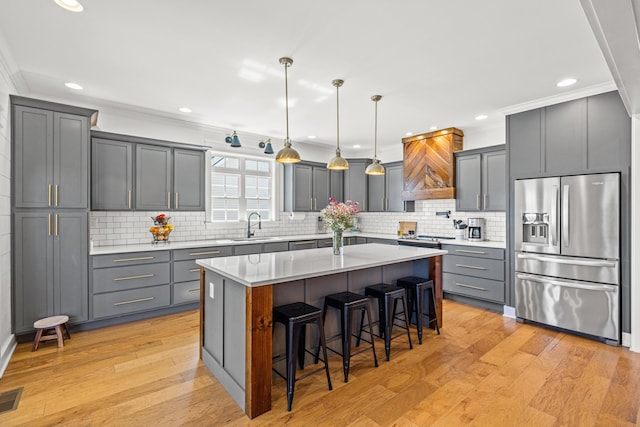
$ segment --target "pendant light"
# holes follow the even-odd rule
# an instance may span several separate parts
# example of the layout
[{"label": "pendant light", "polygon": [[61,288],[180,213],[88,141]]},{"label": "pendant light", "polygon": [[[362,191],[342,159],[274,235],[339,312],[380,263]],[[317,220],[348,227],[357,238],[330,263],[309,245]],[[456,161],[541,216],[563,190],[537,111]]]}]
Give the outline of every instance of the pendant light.
[{"label": "pendant light", "polygon": [[371,100],[375,102],[375,116],[374,149],[374,154],[373,163],[367,166],[365,170],[365,174],[370,175],[385,175],[385,169],[380,163],[377,157],[377,111],[378,101],[383,97],[379,95],[375,95],[371,97]]},{"label": "pendant light", "polygon": [[285,98],[286,120],[286,138],[284,142],[284,147],[276,155],[275,162],[284,163],[296,163],[301,161],[300,157],[297,151],[291,147],[291,141],[289,137],[288,103],[288,78],[287,69],[293,64],[293,60],[287,57],[283,57],[279,59],[280,64],[284,65],[285,71]]},{"label": "pendant light", "polygon": [[339,143],[339,88],[343,85],[344,81],[340,79],[336,79],[331,82],[336,88],[337,122],[337,136],[336,140],[337,144],[336,152],[336,156],[331,159],[327,165],[327,169],[334,170],[345,170],[349,168],[349,165],[346,159],[344,159],[341,155]]}]

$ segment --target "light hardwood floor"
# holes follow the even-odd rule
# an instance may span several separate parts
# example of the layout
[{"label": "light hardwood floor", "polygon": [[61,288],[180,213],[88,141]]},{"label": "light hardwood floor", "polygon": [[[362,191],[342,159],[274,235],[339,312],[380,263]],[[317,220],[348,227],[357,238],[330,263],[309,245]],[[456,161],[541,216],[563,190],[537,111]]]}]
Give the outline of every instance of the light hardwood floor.
[{"label": "light hardwood floor", "polygon": [[328,392],[324,375],[314,375],[298,382],[292,412],[287,413],[284,380],[274,379],[272,411],[250,421],[198,359],[198,313],[194,311],[87,332],[74,333],[62,350],[48,343],[32,354],[30,344],[20,344],[0,382],[0,392],[23,386],[24,390],[18,410],[0,415],[0,426],[173,426],[182,425],[205,426],[285,425],[298,426],[443,426],[477,425],[498,426],[636,426],[640,404],[640,355],[582,338],[515,322],[498,314],[445,300],[442,336],[427,330],[423,344],[409,351],[405,338],[393,340],[391,362],[385,362],[383,344],[377,345],[380,368],[373,368],[371,353],[364,353],[353,358],[349,384],[341,381],[341,361],[337,356],[330,359],[334,390]]}]

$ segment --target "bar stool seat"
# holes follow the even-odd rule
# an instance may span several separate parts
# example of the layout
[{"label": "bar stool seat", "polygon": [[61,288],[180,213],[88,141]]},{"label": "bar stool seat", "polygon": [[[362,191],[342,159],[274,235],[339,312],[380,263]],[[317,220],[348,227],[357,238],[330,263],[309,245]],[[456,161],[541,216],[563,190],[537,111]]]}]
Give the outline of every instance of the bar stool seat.
[{"label": "bar stool seat", "polygon": [[65,315],[58,315],[37,320],[33,325],[36,330],[36,333],[33,344],[32,351],[36,351],[38,348],[40,343],[44,341],[57,340],[58,348],[62,348],[64,345],[64,338],[70,339],[70,335],[66,324],[69,320],[69,317]]},{"label": "bar stool seat", "polygon": [[[342,356],[343,362],[344,382],[348,382],[348,378],[350,366],[350,358],[369,349],[367,348],[351,353],[351,345],[352,337],[360,337],[353,332],[353,316],[356,310],[361,310],[363,319],[366,312],[367,316],[367,323],[369,331],[370,339],[363,341],[370,343],[373,354],[374,362],[374,366],[378,367],[377,355],[376,355],[371,323],[372,319],[369,301],[367,296],[362,295],[351,292],[341,292],[325,296],[322,319],[325,321],[328,308],[331,307],[340,310],[342,347],[342,354],[329,348],[327,349]],[[316,362],[317,364],[320,347],[319,345],[316,354]],[[331,341],[338,336],[327,339]]]},{"label": "bar stool seat", "polygon": [[[399,336],[392,337],[391,333],[394,325],[403,327],[395,324],[397,305],[399,299],[402,304],[402,312],[404,316],[404,329],[406,329],[410,349],[413,349],[409,328],[409,321],[407,305],[404,288],[383,283],[365,287],[365,296],[376,298],[378,300],[379,320],[379,333],[384,339],[386,360],[390,361],[390,350],[391,340]],[[361,326],[360,332],[363,330]]]},{"label": "bar stool seat", "polygon": [[427,324],[429,327],[433,322],[438,335],[440,335],[436,312],[435,288],[432,280],[415,276],[408,276],[397,280],[396,285],[405,289],[410,313],[410,319],[416,312],[416,325],[418,334],[419,344],[422,344],[423,330],[423,320],[425,315],[429,315],[429,313],[424,313],[424,292],[429,289],[431,297],[429,300],[430,312],[434,315],[429,317]]},{"label": "bar stool seat", "polygon": [[[286,359],[287,371],[284,376],[273,367],[273,371],[287,381],[287,410],[291,411],[292,404],[294,393],[295,382],[307,376],[325,369],[328,383],[328,389],[332,391],[332,386],[330,377],[322,316],[322,310],[311,305],[301,302],[297,302],[273,308],[273,321],[284,324],[286,332],[286,353],[273,358],[274,361]],[[307,324],[316,324],[318,328],[320,343],[323,353],[324,368],[320,368],[310,372],[296,379],[296,358],[294,352],[297,351],[298,361],[303,369],[305,352],[317,356],[305,349],[305,329]]]}]

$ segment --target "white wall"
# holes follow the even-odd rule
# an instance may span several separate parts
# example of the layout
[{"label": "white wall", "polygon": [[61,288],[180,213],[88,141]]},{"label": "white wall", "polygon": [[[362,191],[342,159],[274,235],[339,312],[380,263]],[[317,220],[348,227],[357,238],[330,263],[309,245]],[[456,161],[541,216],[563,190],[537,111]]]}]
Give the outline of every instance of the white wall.
[{"label": "white wall", "polygon": [[1,377],[15,348],[16,342],[11,330],[11,215],[10,190],[11,186],[10,177],[11,170],[10,163],[11,156],[10,131],[10,107],[9,94],[17,92],[9,79],[9,74],[0,51],[0,377]]}]

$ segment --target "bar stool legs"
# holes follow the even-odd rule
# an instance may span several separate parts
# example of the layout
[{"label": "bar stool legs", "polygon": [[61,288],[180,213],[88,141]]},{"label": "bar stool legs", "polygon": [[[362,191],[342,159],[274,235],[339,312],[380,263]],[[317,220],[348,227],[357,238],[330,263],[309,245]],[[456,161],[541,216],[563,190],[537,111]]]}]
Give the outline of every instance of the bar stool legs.
[{"label": "bar stool legs", "polygon": [[396,285],[405,289],[410,309],[410,317],[415,311],[416,315],[416,322],[419,344],[422,344],[424,314],[424,292],[429,289],[431,297],[429,302],[430,306],[430,311],[435,315],[429,320],[428,324],[435,323],[435,328],[439,336],[440,334],[439,328],[436,315],[436,305],[434,285],[432,280],[413,276],[409,276],[397,280]]}]

